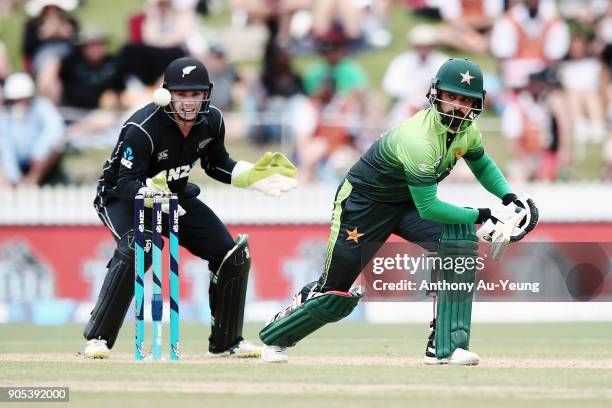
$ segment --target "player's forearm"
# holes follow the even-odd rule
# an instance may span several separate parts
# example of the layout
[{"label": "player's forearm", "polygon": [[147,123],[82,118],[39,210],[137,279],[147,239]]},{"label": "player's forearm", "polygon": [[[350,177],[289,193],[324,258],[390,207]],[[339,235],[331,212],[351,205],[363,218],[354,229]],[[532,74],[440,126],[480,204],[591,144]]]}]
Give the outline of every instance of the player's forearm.
[{"label": "player's forearm", "polygon": [[413,186],[408,186],[412,195],[413,200],[421,218],[428,220],[446,224],[462,224],[475,223],[479,214],[478,210],[459,207],[449,203],[442,201],[437,198],[437,187],[434,185],[421,187]]},{"label": "player's forearm", "polygon": [[232,171],[237,163],[228,156],[216,162],[208,164],[204,169],[207,175],[216,180],[226,184],[230,184],[231,182]]},{"label": "player's forearm", "polygon": [[490,157],[485,152],[479,159],[474,161],[466,160],[466,162],[474,175],[485,189],[501,199],[507,194],[513,192],[501,171]]},{"label": "player's forearm", "polygon": [[116,197],[123,201],[133,201],[140,188],[142,188],[144,184],[138,180],[125,180],[120,178],[114,191]]}]

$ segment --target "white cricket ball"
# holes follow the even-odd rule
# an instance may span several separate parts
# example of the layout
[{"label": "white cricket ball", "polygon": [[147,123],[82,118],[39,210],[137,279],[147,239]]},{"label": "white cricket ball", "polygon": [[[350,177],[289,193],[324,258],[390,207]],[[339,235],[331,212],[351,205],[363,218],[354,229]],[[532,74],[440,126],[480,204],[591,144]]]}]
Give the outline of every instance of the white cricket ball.
[{"label": "white cricket ball", "polygon": [[157,89],[156,89],[153,95],[153,100],[156,105],[163,107],[167,106],[170,103],[171,99],[171,92],[164,88],[159,88]]}]

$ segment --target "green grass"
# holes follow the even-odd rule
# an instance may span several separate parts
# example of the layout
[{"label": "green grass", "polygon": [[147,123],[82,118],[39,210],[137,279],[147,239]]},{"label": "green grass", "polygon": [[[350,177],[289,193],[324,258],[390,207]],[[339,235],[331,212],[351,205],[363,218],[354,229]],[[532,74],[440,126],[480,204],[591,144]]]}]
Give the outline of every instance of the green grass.
[{"label": "green grass", "polygon": [[[207,326],[185,325],[182,329],[182,349],[186,361],[182,363],[135,363],[130,361],[133,335],[128,324],[121,334],[110,361],[88,362],[76,354],[83,348],[82,327],[77,325],[40,327],[13,324],[0,326],[0,385],[62,385],[72,387],[70,406],[125,406],[133,404],[152,406],[219,406],[270,407],[354,406],[361,407],[385,406],[471,407],[604,407],[612,403],[612,333],[609,323],[511,324],[479,324],[474,326],[471,348],[481,355],[483,362],[479,367],[426,367],[419,364],[427,334],[426,325],[370,325],[352,322],[326,326],[291,350],[290,358],[297,360],[287,365],[264,364],[257,360],[244,360],[232,363],[207,361],[204,356],[208,333]],[[259,325],[246,325],[246,337],[255,339]],[[598,368],[589,367],[589,360],[599,364]],[[326,363],[326,359],[336,359],[336,363]],[[544,363],[534,366],[533,361]],[[14,356],[28,353],[20,358]]]}]

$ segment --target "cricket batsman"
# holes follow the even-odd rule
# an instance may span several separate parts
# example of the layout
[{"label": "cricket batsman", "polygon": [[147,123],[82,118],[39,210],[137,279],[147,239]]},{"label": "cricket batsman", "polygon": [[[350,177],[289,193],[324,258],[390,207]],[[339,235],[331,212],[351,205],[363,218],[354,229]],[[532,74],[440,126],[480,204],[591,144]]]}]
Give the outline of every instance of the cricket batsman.
[{"label": "cricket batsman", "polygon": [[[512,190],[500,170],[483,149],[482,136],[475,122],[483,109],[485,96],[482,71],[478,65],[466,59],[449,59],[441,67],[432,81],[428,94],[429,106],[380,137],[350,170],[336,193],[325,263],[319,280],[306,285],[294,297],[292,305],[274,316],[259,333],[264,345],[261,358],[268,362],[288,362],[288,348],[327,323],[338,321],[350,314],[364,293],[362,287],[350,288],[361,272],[362,250],[367,243],[382,245],[392,233],[420,245],[442,257],[477,257],[478,237],[493,242],[494,256],[498,256],[504,244],[520,240],[536,226],[539,212],[531,199],[518,197]],[[435,309],[424,359],[425,364],[477,365],[480,357],[469,349],[472,299],[474,294],[457,298],[441,290],[434,299]],[[499,207],[474,209],[459,207],[437,199],[437,184],[445,178],[462,157],[482,186],[501,200]],[[452,283],[475,279],[475,269],[460,274],[450,270],[438,271],[442,279]],[[483,224],[477,235],[476,224]]]},{"label": "cricket batsman", "polygon": [[[243,339],[242,329],[250,259],[247,237],[243,235],[234,240],[223,223],[208,206],[198,199],[199,188],[187,180],[197,159],[207,175],[223,183],[231,184],[236,187],[256,190],[276,196],[297,186],[297,168],[280,153],[266,153],[256,164],[230,159],[224,144],[225,127],[222,112],[211,104],[213,86],[205,66],[198,60],[191,58],[180,58],[170,63],[165,71],[163,86],[154,93],[154,101],[134,113],[124,124],[111,156],[106,162],[98,182],[94,206],[101,220],[112,234],[117,244],[98,298],[84,331],[87,342],[84,354],[89,358],[106,358],[114,345],[134,293],[135,262],[134,239],[134,199],[137,194],[176,193],[179,198],[179,225],[182,245],[193,254],[207,261],[211,274],[209,294],[212,320],[208,352],[210,357],[259,357],[261,348]],[[145,199],[147,229],[144,239],[151,240],[150,227],[152,199]],[[164,213],[163,234],[167,236],[168,215]],[[150,252],[145,258],[145,271],[152,264]],[[161,207],[168,212],[168,197]]]}]

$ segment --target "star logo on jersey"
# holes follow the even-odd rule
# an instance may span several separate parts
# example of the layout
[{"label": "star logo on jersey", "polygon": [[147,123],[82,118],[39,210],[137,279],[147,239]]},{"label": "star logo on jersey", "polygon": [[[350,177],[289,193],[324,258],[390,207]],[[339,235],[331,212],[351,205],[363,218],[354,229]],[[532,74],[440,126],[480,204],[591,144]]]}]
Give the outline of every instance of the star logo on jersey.
[{"label": "star logo on jersey", "polygon": [[467,69],[465,73],[460,73],[461,79],[461,83],[463,83],[467,82],[468,85],[471,85],[471,79],[473,79],[476,77],[471,76],[468,69]]},{"label": "star logo on jersey", "polygon": [[434,163],[434,168],[438,168],[443,159],[443,155],[440,155],[436,160]]},{"label": "star logo on jersey", "polygon": [[186,77],[185,76],[190,74],[196,67],[197,66],[188,66],[182,69],[182,78]]},{"label": "star logo on jersey", "polygon": [[427,173],[429,170],[429,166],[427,164],[423,163],[422,163],[418,165],[419,170],[424,173]]},{"label": "star logo on jersey", "polygon": [[358,230],[356,226],[352,231],[347,229],[346,232],[347,232],[347,236],[346,240],[349,241],[354,241],[355,243],[359,243],[359,238],[366,234],[358,232]]}]

